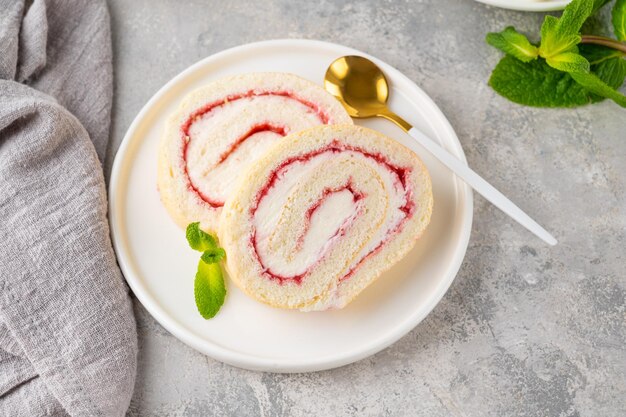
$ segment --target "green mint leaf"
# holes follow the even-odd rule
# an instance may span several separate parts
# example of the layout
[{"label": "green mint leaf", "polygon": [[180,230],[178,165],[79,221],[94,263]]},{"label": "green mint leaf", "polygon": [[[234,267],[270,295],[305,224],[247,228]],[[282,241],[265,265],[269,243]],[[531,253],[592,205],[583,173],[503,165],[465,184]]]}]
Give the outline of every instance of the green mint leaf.
[{"label": "green mint leaf", "polygon": [[[580,53],[591,63],[591,71],[612,88],[617,89],[623,84],[626,78],[626,60],[622,59],[626,54],[622,52],[603,46],[591,44],[579,44]],[[593,102],[603,101],[605,97],[590,93]]]},{"label": "green mint leaf", "polygon": [[508,26],[504,31],[488,33],[486,37],[486,42],[491,45],[512,56],[524,62],[527,62],[537,58],[538,54],[538,50],[536,46],[532,45],[526,37],[526,36],[518,32],[511,26]]},{"label": "green mint leaf", "polygon": [[215,238],[209,234],[201,230],[199,226],[199,222],[195,222],[188,225],[186,231],[186,237],[189,244],[192,249],[203,252],[209,249],[217,248],[217,243]]},{"label": "green mint leaf", "polygon": [[545,17],[541,30],[541,43],[539,49],[540,57],[549,58],[565,52],[571,52],[574,48],[582,40],[579,33],[584,21],[593,13],[595,0],[572,0],[565,9],[561,17],[557,18],[549,15]]},{"label": "green mint leaf", "polygon": [[541,43],[539,49],[539,55],[545,58],[565,52],[571,51],[581,41],[581,37],[578,33],[570,34],[569,33],[563,34],[559,33],[558,29],[559,19],[553,16],[548,15],[545,18],[541,28]]},{"label": "green mint leaf", "polygon": [[194,283],[194,293],[196,305],[199,312],[204,319],[209,319],[215,316],[224,303],[226,292],[222,271],[219,263],[206,263],[202,260],[200,260]]},{"label": "green mint leaf", "polygon": [[578,34],[583,24],[587,19],[593,13],[595,2],[594,0],[572,0],[566,7],[563,12],[563,13],[559,19],[555,29],[559,36],[564,36]]},{"label": "green mint leaf", "polygon": [[537,107],[574,107],[590,103],[591,99],[588,92],[573,80],[569,74],[552,68],[542,59],[535,60],[528,63],[524,63],[512,57],[507,55],[496,66],[489,80],[489,84],[497,93],[514,102],[525,105]]},{"label": "green mint leaf", "polygon": [[216,263],[224,259],[226,255],[225,250],[219,246],[218,248],[214,248],[206,250],[202,255],[201,258],[206,264]]},{"label": "green mint leaf", "polygon": [[596,75],[589,72],[571,72],[570,74],[573,79],[587,90],[592,93],[608,98],[614,101],[619,105],[626,108],[626,96],[613,89]]},{"label": "green mint leaf", "polygon": [[617,39],[622,41],[626,41],[626,0],[617,0],[612,10],[612,21],[615,35]]},{"label": "green mint leaf", "polygon": [[592,72],[594,73],[602,80],[612,88],[616,90],[623,84],[626,78],[626,60],[621,58],[614,58],[607,59],[595,65],[592,65]]},{"label": "green mint leaf", "polygon": [[547,58],[546,61],[550,66],[558,70],[566,72],[590,72],[590,64],[584,57],[577,53],[570,52],[566,52]]},{"label": "green mint leaf", "polygon": [[565,52],[569,52],[575,49],[582,39],[580,35],[576,34],[570,35],[566,35],[558,37],[551,34],[546,37],[546,42],[543,36],[539,49],[539,55],[545,58],[548,58]]},{"label": "green mint leaf", "polygon": [[544,56],[545,51],[549,51],[555,48],[556,46],[557,39],[555,39],[556,35],[556,27],[558,23],[558,18],[550,15],[546,15],[542,24],[541,29],[541,42],[539,50],[540,55]]}]

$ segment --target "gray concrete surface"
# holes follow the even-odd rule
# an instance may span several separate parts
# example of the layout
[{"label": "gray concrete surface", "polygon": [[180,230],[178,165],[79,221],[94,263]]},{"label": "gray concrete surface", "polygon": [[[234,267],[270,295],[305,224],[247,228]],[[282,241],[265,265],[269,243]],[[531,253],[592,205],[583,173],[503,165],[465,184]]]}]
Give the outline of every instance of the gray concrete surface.
[{"label": "gray concrete surface", "polygon": [[500,54],[483,43],[485,33],[512,24],[522,31],[537,32],[543,15],[500,10],[467,0],[364,1],[360,2],[268,0],[255,6],[245,1],[112,0],[110,4],[113,25],[116,85],[112,147],[108,150],[107,173],[125,130],[143,105],[159,87],[184,68],[202,58],[226,48],[253,41],[276,38],[306,38],[328,40],[364,50],[394,65],[416,82],[437,102],[456,130],[472,167],[551,229],[561,243],[553,248],[545,246],[481,198],[476,197],[474,226],[467,256],[452,288],[428,318],[395,345],[370,358],[339,369],[319,373],[286,375],[250,372],[221,364],[188,348],[164,330],[135,302],[140,338],[139,370],[129,416],[529,416],[626,416],[626,250],[626,111],[611,102],[569,110],[544,110],[521,107],[499,98],[485,83]]}]

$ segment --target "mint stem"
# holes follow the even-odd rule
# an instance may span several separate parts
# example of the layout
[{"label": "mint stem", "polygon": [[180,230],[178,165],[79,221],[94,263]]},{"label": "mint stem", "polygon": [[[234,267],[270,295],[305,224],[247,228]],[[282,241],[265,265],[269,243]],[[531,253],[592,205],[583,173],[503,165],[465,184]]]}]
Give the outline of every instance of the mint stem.
[{"label": "mint stem", "polygon": [[605,37],[592,35],[583,35],[582,38],[581,43],[586,44],[595,44],[605,46],[622,52],[626,54],[626,43],[618,41],[617,40]]}]

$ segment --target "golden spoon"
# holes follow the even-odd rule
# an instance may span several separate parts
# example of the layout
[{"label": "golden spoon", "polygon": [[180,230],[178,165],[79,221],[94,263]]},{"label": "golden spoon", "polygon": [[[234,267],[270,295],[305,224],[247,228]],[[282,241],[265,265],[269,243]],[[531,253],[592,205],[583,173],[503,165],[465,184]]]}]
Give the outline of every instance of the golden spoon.
[{"label": "golden spoon", "polygon": [[358,56],[344,56],[334,61],[329,67],[325,75],[324,85],[326,90],[333,95],[343,104],[350,116],[357,118],[382,117],[395,123],[411,136],[441,162],[485,198],[530,231],[550,245],[558,243],[554,237],[525,213],[506,197],[467,166],[443,148],[389,109],[387,103],[389,92],[388,83],[382,71],[376,64],[366,58]]}]

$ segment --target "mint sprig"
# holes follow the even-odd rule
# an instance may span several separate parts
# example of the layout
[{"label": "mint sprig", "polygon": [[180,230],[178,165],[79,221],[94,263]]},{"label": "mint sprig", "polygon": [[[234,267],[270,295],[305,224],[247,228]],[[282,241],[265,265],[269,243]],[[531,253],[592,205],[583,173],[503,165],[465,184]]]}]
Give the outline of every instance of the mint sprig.
[{"label": "mint sprig", "polygon": [[192,249],[202,252],[194,282],[194,293],[196,305],[199,312],[203,318],[209,319],[215,316],[225,302],[226,290],[222,270],[219,262],[224,259],[226,254],[223,248],[219,247],[215,238],[209,234],[201,230],[198,222],[189,224],[186,230],[186,236],[189,244]]},{"label": "mint sprig", "polygon": [[605,98],[610,98],[622,107],[626,107],[626,97],[616,90],[623,84],[626,73],[626,43],[620,42],[626,34],[626,0],[618,0],[613,8],[612,19],[617,40],[595,36],[583,36],[580,32],[585,21],[608,0],[573,0],[565,9],[561,17],[546,16],[541,28],[541,42],[537,45],[533,44],[523,35],[510,26],[500,33],[489,33],[486,38],[486,42],[506,53],[492,73],[489,83],[495,91],[514,102],[531,106],[548,107],[571,107],[599,101]]}]

